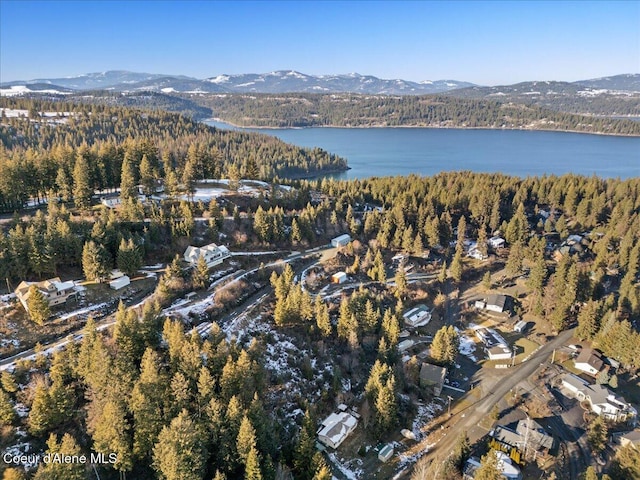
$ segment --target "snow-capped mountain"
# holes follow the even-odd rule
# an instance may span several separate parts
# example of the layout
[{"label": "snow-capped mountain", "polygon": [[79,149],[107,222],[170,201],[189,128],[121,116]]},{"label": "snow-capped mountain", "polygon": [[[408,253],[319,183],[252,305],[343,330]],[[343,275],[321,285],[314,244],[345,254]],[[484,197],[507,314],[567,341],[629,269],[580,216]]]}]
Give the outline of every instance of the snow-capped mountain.
[{"label": "snow-capped mountain", "polygon": [[398,95],[435,93],[472,86],[472,83],[449,80],[416,82],[399,79],[388,80],[369,75],[361,75],[357,73],[338,75],[309,75],[292,70],[288,71],[276,71],[263,74],[240,74],[234,75],[222,74],[205,80],[218,85],[233,92],[248,93],[340,93],[347,92],[369,94],[391,94]]},{"label": "snow-capped mountain", "polygon": [[143,90],[161,91],[167,93],[216,93],[221,92],[238,93],[348,93],[410,95],[437,93],[472,86],[472,83],[449,80],[415,82],[399,79],[390,80],[354,73],[342,75],[309,75],[291,70],[256,74],[220,75],[202,80],[191,77],[118,71],[112,71],[61,78],[41,79],[3,83],[0,87],[5,89],[14,86],[28,86],[34,83],[50,84],[75,90],[90,90],[103,89],[132,92]]}]

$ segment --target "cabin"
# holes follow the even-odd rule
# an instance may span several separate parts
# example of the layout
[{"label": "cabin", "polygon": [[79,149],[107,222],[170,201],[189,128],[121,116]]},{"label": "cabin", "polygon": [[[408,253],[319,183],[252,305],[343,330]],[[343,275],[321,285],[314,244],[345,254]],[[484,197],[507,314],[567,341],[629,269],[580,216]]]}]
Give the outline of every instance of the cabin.
[{"label": "cabin", "polygon": [[498,294],[493,294],[488,296],[486,303],[485,309],[491,311],[498,312],[496,313],[501,313],[508,309],[508,298],[506,295]]},{"label": "cabin", "polygon": [[114,197],[110,198],[102,198],[101,200],[101,204],[107,207],[112,209],[116,208],[122,204],[122,201],[120,197]]},{"label": "cabin", "polygon": [[61,282],[60,277],[50,279],[39,282],[32,282],[22,281],[18,286],[15,291],[16,296],[28,313],[28,300],[30,295],[29,290],[32,285],[36,287],[43,295],[50,307],[64,303],[72,296],[76,294],[75,285],[74,281]]},{"label": "cabin", "polygon": [[200,256],[203,257],[208,267],[210,268],[223,262],[227,258],[232,256],[226,246],[219,246],[214,243],[201,247],[188,246],[185,252],[183,258],[187,262],[194,266],[196,265]]},{"label": "cabin", "polygon": [[351,238],[349,234],[344,234],[337,237],[336,237],[331,240],[331,245],[334,247],[341,247],[345,246],[351,242]]},{"label": "cabin", "polygon": [[327,446],[336,450],[355,429],[357,425],[357,419],[349,413],[340,411],[339,413],[333,413],[321,422],[321,427],[318,431],[318,441]]}]

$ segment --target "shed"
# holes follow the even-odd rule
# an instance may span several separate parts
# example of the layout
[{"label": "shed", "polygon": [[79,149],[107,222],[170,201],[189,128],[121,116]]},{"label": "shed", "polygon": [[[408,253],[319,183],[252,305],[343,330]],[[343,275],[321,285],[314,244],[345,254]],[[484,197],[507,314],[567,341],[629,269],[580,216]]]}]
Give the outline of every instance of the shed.
[{"label": "shed", "polygon": [[344,234],[339,236],[332,239],[330,244],[334,247],[339,247],[346,246],[351,240],[351,238],[349,234]]},{"label": "shed", "polygon": [[513,330],[516,332],[522,333],[523,332],[527,329],[529,323],[523,320],[519,320],[514,326]]},{"label": "shed", "polygon": [[385,462],[389,460],[393,455],[394,453],[394,449],[392,445],[390,444],[386,444],[385,446],[381,448],[378,454],[378,458],[381,462]]},{"label": "shed", "polygon": [[341,284],[346,282],[348,277],[347,278],[347,274],[343,271],[332,274],[331,281],[333,283]]},{"label": "shed", "polygon": [[115,290],[119,290],[130,284],[130,280],[129,276],[125,275],[122,276],[117,278],[109,282],[109,287]]}]

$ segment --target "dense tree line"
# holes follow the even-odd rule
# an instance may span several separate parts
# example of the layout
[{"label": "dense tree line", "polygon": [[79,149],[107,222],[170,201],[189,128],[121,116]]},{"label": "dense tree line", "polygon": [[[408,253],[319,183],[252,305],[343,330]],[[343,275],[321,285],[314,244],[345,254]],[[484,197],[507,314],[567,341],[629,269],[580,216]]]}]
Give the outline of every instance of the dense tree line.
[{"label": "dense tree line", "polygon": [[[129,187],[142,183],[149,191],[159,179],[171,185],[180,184],[190,189],[198,179],[227,177],[239,179],[250,176],[262,178],[307,176],[324,171],[340,171],[346,168],[346,161],[319,148],[309,149],[288,145],[273,137],[257,134],[219,130],[178,115],[162,112],[144,113],[137,110],[96,105],[89,106],[63,102],[49,102],[6,98],[0,99],[0,107],[27,110],[27,116],[3,118],[0,122],[0,209],[10,210],[22,207],[30,198],[41,200],[52,192],[65,201],[74,199],[85,208],[95,190],[116,189],[126,177]],[[42,112],[52,112],[54,117],[42,117]]]},{"label": "dense tree line", "polygon": [[534,105],[503,103],[492,100],[457,98],[441,95],[417,96],[396,96],[344,94],[334,95],[312,94],[254,94],[250,95],[202,96],[196,100],[212,109],[216,117],[240,126],[281,127],[335,126],[346,127],[397,126],[449,127],[454,128],[487,128],[532,129],[570,131],[627,135],[640,135],[640,123],[629,120],[620,120],[587,116],[547,109]]}]

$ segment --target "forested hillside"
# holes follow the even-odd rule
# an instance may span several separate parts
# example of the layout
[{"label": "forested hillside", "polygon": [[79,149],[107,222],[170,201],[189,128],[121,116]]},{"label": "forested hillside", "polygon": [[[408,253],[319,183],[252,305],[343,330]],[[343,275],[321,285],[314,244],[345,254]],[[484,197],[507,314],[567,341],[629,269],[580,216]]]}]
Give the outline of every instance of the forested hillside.
[{"label": "forested hillside", "polygon": [[640,135],[640,122],[591,117],[550,110],[533,105],[502,103],[496,101],[456,98],[441,95],[421,96],[381,96],[346,94],[324,95],[303,94],[255,95],[200,95],[192,97],[194,101],[211,108],[215,117],[240,126],[279,127],[335,126],[346,127],[399,126],[445,127],[454,128],[498,128],[569,131],[626,135]]},{"label": "forested hillside", "polygon": [[[320,149],[306,149],[286,144],[274,137],[249,133],[222,131],[179,115],[162,112],[144,112],[134,109],[96,105],[89,106],[62,102],[46,102],[33,100],[1,98],[0,108],[13,110],[3,113],[0,123],[0,209],[9,210],[22,207],[30,198],[42,198],[52,192],[68,199],[78,182],[76,174],[86,174],[90,192],[120,187],[122,164],[127,153],[133,158],[135,183],[140,179],[139,167],[145,155],[150,165],[149,175],[156,180],[164,180],[172,171],[181,182],[207,178],[233,177],[244,178],[303,177],[325,172],[346,170],[346,161]],[[86,163],[86,169],[75,168],[79,159]]]}]

